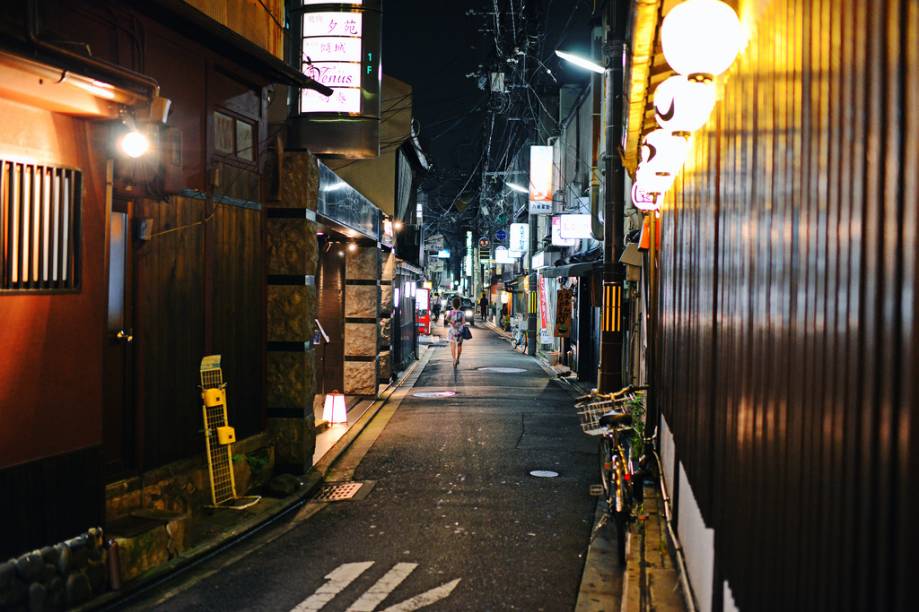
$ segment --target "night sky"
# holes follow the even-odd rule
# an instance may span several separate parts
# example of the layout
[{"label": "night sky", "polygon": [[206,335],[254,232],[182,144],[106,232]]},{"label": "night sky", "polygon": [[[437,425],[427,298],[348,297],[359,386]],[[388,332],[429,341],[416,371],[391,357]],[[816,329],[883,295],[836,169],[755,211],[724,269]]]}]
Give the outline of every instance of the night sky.
[{"label": "night sky", "polygon": [[[383,71],[412,85],[414,89],[414,113],[421,130],[421,142],[434,167],[424,187],[431,195],[435,207],[446,208],[467,183],[470,173],[481,158],[487,136],[484,127],[488,118],[489,93],[479,88],[478,77],[468,78],[469,73],[480,74],[505,65],[515,45],[510,35],[510,10],[513,2],[519,44],[525,35],[519,16],[523,12],[530,16],[531,48],[540,48],[539,57],[555,74],[560,82],[586,82],[586,73],[560,65],[553,52],[556,47],[587,46],[589,38],[589,24],[593,0],[478,0],[455,1],[419,0],[385,0],[383,10]],[[497,52],[493,26],[493,12],[495,4],[499,7],[502,52]],[[498,131],[492,146],[501,150],[506,144],[500,141],[505,131]],[[470,180],[465,194],[469,194],[481,181]],[[499,126],[506,117],[498,116]]]}]

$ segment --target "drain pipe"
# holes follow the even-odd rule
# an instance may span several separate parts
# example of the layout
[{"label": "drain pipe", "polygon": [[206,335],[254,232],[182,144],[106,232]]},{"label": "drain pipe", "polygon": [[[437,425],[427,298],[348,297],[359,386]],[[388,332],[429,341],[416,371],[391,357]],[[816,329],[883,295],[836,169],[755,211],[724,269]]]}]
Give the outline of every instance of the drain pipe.
[{"label": "drain pipe", "polygon": [[60,58],[78,63],[110,76],[133,83],[146,91],[151,102],[159,97],[159,86],[157,81],[151,77],[107,61],[82,55],[45,41],[38,37],[38,7],[37,0],[29,0],[26,10],[26,31],[28,40],[34,47]]},{"label": "drain pipe", "polygon": [[[592,111],[592,157],[590,181],[590,197],[591,235],[594,240],[602,243],[604,239],[604,225],[600,218],[600,169],[598,164],[601,132],[601,116],[603,80],[603,76],[592,72],[591,77]],[[593,28],[591,39],[591,57],[597,58],[601,56],[603,30],[599,25]]]}]

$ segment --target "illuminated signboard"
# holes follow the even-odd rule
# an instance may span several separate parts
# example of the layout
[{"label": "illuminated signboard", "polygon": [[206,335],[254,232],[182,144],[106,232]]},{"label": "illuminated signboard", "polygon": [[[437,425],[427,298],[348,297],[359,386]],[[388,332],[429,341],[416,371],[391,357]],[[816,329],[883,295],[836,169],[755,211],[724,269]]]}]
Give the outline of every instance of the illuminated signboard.
[{"label": "illuminated signboard", "polygon": [[299,90],[298,116],[293,118],[290,127],[291,146],[323,154],[332,154],[353,159],[376,158],[379,154],[379,124],[381,113],[381,0],[355,0],[338,3],[307,0],[292,10],[291,36],[299,42],[299,67],[304,74],[333,91],[329,97],[309,88]]},{"label": "illuminated signboard", "polygon": [[448,259],[452,256],[451,255],[450,251],[447,249],[442,249],[437,252],[437,257],[443,259]]},{"label": "illuminated signboard", "polygon": [[430,291],[426,288],[417,288],[416,293],[416,309],[419,311],[429,311],[429,297]]},{"label": "illuminated signboard", "polygon": [[301,97],[300,111],[304,113],[321,112],[340,112],[357,114],[361,112],[361,89],[363,14],[355,12],[323,12],[305,12],[302,23],[303,47],[302,51],[303,73],[315,80],[334,89],[334,93],[329,98],[313,90],[304,90]]},{"label": "illuminated signboard", "polygon": [[591,214],[564,214],[560,216],[560,237],[564,239],[585,239],[591,237]]},{"label": "illuminated signboard", "polygon": [[510,233],[509,250],[512,255],[516,252],[518,257],[523,253],[529,251],[529,225],[526,223],[513,223],[510,227]]},{"label": "illuminated signboard", "polygon": [[568,247],[575,246],[579,243],[577,239],[562,238],[561,233],[561,217],[559,216],[552,217],[551,241],[553,246],[559,246]]},{"label": "illuminated signboard", "polygon": [[553,146],[530,146],[529,212],[533,214],[552,213],[552,205],[553,187],[552,183],[553,173]]},{"label": "illuminated signboard", "polygon": [[495,262],[498,264],[512,264],[515,262],[515,258],[511,256],[507,248],[502,246],[500,246],[495,248]]}]

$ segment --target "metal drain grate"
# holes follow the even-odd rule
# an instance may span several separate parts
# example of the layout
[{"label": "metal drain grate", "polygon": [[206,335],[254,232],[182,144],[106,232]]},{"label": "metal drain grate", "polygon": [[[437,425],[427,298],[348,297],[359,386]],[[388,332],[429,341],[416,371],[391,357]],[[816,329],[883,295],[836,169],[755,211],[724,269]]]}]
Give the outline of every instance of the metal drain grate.
[{"label": "metal drain grate", "polygon": [[338,483],[325,483],[316,494],[311,498],[310,502],[332,502],[349,500],[354,497],[364,484],[363,482],[342,482]]}]

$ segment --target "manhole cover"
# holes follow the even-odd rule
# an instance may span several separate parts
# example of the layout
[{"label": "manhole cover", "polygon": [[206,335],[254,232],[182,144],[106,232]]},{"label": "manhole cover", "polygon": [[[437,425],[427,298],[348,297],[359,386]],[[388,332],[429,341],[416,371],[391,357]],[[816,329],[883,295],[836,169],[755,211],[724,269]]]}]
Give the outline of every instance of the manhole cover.
[{"label": "manhole cover", "polygon": [[528,371],[522,368],[508,367],[481,367],[477,369],[484,372],[505,373],[522,373]]},{"label": "manhole cover", "polygon": [[334,502],[352,499],[365,483],[361,482],[341,482],[339,483],[327,483],[323,485],[310,501],[313,502]]},{"label": "manhole cover", "polygon": [[451,397],[456,395],[456,392],[452,391],[432,391],[428,392],[417,392],[413,394],[414,397],[427,398],[436,398]]},{"label": "manhole cover", "polygon": [[539,478],[554,478],[560,476],[557,472],[549,470],[533,470],[528,473],[532,476]]}]

